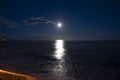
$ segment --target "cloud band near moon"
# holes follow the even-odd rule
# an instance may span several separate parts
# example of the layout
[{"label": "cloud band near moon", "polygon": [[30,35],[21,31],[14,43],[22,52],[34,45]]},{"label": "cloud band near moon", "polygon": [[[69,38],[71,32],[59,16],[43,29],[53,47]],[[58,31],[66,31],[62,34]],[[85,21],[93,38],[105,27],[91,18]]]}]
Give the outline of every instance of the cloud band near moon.
[{"label": "cloud band near moon", "polygon": [[51,24],[56,24],[56,22],[51,21],[51,20],[38,17],[37,18],[33,18],[27,19],[23,21],[25,23],[23,24],[30,25],[34,25],[43,23],[46,24],[50,23]]},{"label": "cloud band near moon", "polygon": [[[46,24],[57,24],[57,23],[48,19],[37,17],[36,18],[32,18],[24,20],[23,22],[24,24],[22,25],[30,25],[43,24],[41,23]],[[15,28],[19,26],[18,25],[20,26],[22,24],[19,24],[14,21],[1,17],[0,18],[0,26],[13,27]]]}]

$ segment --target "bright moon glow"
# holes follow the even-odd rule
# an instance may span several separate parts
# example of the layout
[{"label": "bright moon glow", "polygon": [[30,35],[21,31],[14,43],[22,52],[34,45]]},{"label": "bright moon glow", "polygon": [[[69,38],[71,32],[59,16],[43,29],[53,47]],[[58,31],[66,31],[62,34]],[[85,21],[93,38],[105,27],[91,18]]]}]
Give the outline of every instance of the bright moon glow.
[{"label": "bright moon glow", "polygon": [[64,41],[62,40],[56,40],[55,43],[55,47],[56,51],[55,49],[55,55],[54,56],[59,60],[61,60],[63,57],[65,53],[63,52],[65,51],[64,46]]},{"label": "bright moon glow", "polygon": [[59,22],[57,25],[58,27],[62,27],[62,23]]}]

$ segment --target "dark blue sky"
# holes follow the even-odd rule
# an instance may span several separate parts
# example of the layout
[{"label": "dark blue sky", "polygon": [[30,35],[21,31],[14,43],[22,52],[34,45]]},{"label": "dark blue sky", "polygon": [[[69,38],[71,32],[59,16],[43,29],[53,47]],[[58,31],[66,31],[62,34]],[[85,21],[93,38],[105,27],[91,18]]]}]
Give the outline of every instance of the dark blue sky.
[{"label": "dark blue sky", "polygon": [[[33,36],[37,36],[44,35],[44,34],[52,36],[52,35],[56,35],[75,36],[80,36],[82,40],[83,39],[85,38],[100,39],[120,39],[120,1],[118,0],[0,0],[0,17],[13,21],[19,24],[19,28],[11,28],[6,26],[0,25],[0,35],[3,35],[9,37],[16,38],[20,38]],[[58,29],[56,25],[50,24],[46,24],[30,25],[28,26],[24,25],[23,20],[28,19],[33,17],[41,17],[49,19],[53,21],[57,22],[61,21],[63,24],[64,25],[62,29]]]}]

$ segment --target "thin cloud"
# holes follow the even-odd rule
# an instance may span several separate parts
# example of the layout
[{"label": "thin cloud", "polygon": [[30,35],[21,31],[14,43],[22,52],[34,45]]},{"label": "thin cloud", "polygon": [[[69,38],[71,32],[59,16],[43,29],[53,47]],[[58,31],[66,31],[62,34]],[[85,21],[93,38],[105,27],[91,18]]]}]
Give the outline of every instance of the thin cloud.
[{"label": "thin cloud", "polygon": [[16,22],[6,19],[2,17],[0,17],[0,26],[13,27],[18,27],[18,24]]},{"label": "thin cloud", "polygon": [[24,20],[24,23],[27,25],[35,25],[41,23],[48,24],[46,23],[57,24],[55,22],[48,20],[50,19],[46,19],[38,17],[37,18],[33,18]]}]

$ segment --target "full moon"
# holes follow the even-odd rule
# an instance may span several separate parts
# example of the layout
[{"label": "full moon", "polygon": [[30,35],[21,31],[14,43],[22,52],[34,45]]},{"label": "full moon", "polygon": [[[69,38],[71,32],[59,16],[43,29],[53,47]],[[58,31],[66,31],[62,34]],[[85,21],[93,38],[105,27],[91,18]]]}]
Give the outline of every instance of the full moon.
[{"label": "full moon", "polygon": [[58,27],[62,27],[62,23],[59,22],[57,25]]}]

